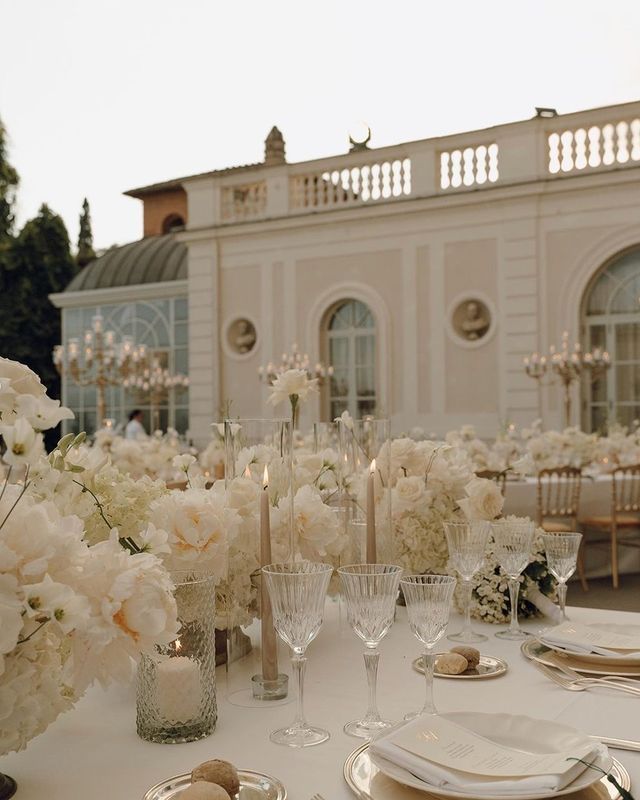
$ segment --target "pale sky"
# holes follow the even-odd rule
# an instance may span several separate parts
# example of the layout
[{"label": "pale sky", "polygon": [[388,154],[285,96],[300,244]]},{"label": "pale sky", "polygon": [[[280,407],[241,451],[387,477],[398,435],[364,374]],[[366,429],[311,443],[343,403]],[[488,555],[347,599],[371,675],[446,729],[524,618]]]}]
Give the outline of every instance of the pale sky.
[{"label": "pale sky", "polygon": [[18,223],[23,224],[44,201],[63,216],[75,243],[82,197],[90,198],[96,247],[131,241],[142,236],[141,203],[121,195],[124,190],[153,182],[263,159],[263,140],[274,123],[283,131],[290,162],[346,152],[349,128],[362,119],[372,127],[374,147],[532,117],[535,106],[555,106],[560,113],[640,99],[640,0],[349,0],[0,0],[0,114],[10,134],[10,157],[21,176]]}]

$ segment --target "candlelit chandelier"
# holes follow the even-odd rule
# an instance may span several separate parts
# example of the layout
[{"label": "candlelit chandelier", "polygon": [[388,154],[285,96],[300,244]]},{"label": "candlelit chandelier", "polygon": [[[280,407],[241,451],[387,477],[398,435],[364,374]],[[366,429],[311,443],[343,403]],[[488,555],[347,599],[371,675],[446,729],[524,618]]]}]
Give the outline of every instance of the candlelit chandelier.
[{"label": "candlelit chandelier", "polygon": [[301,354],[298,349],[298,345],[294,342],[291,353],[283,353],[280,362],[276,363],[269,361],[267,365],[258,367],[258,376],[261,381],[270,385],[276,380],[278,376],[289,370],[293,369],[304,370],[310,379],[317,379],[319,385],[323,385],[324,381],[332,376],[334,372],[334,368],[319,362],[312,366],[308,354]]}]

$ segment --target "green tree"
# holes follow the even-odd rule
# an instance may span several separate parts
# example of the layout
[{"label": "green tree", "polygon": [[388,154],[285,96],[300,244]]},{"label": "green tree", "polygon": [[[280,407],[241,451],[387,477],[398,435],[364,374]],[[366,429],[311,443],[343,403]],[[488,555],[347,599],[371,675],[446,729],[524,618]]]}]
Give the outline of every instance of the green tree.
[{"label": "green tree", "polygon": [[5,128],[0,118],[0,247],[11,237],[14,221],[13,207],[17,188],[19,183],[19,176],[14,167],[9,163],[7,153],[7,136]]},{"label": "green tree", "polygon": [[83,267],[97,257],[93,247],[93,239],[89,203],[86,197],[83,202],[82,211],[79,218],[79,226],[78,249],[76,258],[76,262],[79,267]]},{"label": "green tree", "polygon": [[50,293],[62,291],[78,270],[70,251],[69,237],[63,219],[43,204],[35,218],[27,222],[17,237],[13,240],[4,269],[0,269],[0,353],[25,363],[37,373],[53,397],[60,397],[60,381],[52,361],[52,348],[61,341],[60,313],[47,298]]}]

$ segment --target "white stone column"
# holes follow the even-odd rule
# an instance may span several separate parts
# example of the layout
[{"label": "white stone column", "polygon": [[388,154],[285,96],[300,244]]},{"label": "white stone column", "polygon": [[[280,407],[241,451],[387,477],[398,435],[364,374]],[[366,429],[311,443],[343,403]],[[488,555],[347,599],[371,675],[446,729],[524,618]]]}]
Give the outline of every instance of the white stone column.
[{"label": "white stone column", "polygon": [[188,258],[189,344],[189,425],[190,435],[196,446],[203,447],[209,442],[211,434],[211,422],[218,421],[220,400],[219,291],[219,265],[216,239],[212,238],[204,240],[187,241]]}]

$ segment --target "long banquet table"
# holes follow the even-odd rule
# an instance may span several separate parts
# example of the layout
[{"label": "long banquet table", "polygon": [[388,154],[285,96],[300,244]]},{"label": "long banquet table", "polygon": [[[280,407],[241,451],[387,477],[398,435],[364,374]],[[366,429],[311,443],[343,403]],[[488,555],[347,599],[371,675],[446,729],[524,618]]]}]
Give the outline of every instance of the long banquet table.
[{"label": "long banquet table", "polygon": [[[148,788],[167,777],[188,771],[202,761],[217,757],[228,759],[240,767],[276,775],[287,787],[289,800],[309,800],[314,793],[321,793],[326,800],[347,800],[353,797],[341,774],[346,756],[362,742],[343,734],[342,725],[365,711],[366,699],[365,676],[360,644],[347,626],[336,601],[328,600],[324,627],[309,649],[306,689],[307,716],[311,722],[328,727],[332,736],[328,743],[298,751],[270,743],[267,732],[292,720],[294,704],[255,709],[238,707],[228,702],[224,669],[218,669],[218,724],[213,736],[190,744],[164,745],[140,741],[135,732],[135,687],[92,688],[73,711],[63,716],[41,736],[31,742],[26,751],[0,759],[0,769],[16,778],[19,784],[17,800],[140,800]],[[555,685],[524,659],[518,643],[495,639],[496,626],[476,623],[490,638],[480,647],[484,654],[504,657],[510,670],[503,676],[489,680],[468,681],[435,679],[436,704],[441,711],[470,710],[521,713],[574,725],[591,734],[630,739],[640,739],[640,699],[604,688],[574,693]],[[424,679],[410,667],[420,650],[407,625],[405,608],[399,608],[396,622],[382,644],[379,680],[379,702],[382,713],[395,720],[423,703]],[[569,614],[575,621],[640,623],[640,614],[571,608]],[[615,751],[614,755],[627,767],[636,790],[640,785],[640,752]],[[541,619],[524,623],[531,630],[539,629],[546,622]],[[449,624],[456,629],[461,621],[455,615]]]}]

